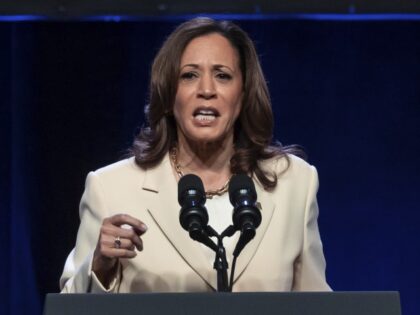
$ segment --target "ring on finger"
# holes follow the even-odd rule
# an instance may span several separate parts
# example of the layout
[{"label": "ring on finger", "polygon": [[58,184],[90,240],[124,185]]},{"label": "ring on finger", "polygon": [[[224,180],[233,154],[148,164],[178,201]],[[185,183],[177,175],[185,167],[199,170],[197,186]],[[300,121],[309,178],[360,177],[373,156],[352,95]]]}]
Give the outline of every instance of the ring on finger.
[{"label": "ring on finger", "polygon": [[121,240],[120,236],[117,236],[114,241],[114,247],[117,249],[121,248]]}]

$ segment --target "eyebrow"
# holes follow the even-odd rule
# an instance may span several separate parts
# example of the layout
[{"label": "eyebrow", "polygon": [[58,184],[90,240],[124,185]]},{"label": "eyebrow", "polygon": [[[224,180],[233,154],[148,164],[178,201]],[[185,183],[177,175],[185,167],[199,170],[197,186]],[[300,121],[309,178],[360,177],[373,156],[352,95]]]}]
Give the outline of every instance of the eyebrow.
[{"label": "eyebrow", "polygon": [[[234,72],[234,70],[228,66],[226,65],[220,64],[216,64],[212,66],[214,67],[213,68],[217,70],[221,69],[222,68],[226,68],[233,72]],[[181,67],[181,69],[182,69],[186,67],[200,68],[198,64],[186,64]]]}]

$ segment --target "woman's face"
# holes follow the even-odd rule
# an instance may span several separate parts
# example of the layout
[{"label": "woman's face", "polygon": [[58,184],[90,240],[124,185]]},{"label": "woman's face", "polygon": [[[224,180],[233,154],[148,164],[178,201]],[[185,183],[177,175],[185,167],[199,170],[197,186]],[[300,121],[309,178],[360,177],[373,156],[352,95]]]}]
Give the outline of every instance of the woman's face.
[{"label": "woman's face", "polygon": [[234,124],[240,113],[242,100],[242,74],[240,69],[238,52],[225,37],[216,33],[194,38],[186,47],[180,60],[180,73],[174,107],[174,115],[177,123],[178,137],[183,136],[188,139],[200,143],[207,143],[222,140],[233,135]]}]

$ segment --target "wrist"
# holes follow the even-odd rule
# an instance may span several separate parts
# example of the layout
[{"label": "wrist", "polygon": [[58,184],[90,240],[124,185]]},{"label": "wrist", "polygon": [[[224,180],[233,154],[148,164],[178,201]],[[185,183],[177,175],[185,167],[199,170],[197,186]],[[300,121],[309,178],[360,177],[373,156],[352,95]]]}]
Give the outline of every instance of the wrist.
[{"label": "wrist", "polygon": [[99,257],[95,255],[93,259],[92,266],[92,272],[94,272],[99,281],[100,281],[105,288],[108,288],[110,284],[115,277],[118,269],[119,260],[117,258]]}]

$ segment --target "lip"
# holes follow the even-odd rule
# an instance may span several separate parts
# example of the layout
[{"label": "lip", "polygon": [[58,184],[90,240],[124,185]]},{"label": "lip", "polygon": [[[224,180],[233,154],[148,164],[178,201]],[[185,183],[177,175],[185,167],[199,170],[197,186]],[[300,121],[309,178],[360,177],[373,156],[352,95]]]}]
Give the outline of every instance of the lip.
[{"label": "lip", "polygon": [[[198,127],[211,127],[217,123],[217,120],[220,115],[219,111],[215,108],[211,106],[198,106],[194,111],[192,115],[192,120],[194,125]],[[212,113],[210,114],[205,115],[207,114],[206,113]]]},{"label": "lip", "polygon": [[216,118],[220,116],[220,112],[214,107],[210,106],[198,106],[194,111],[192,115],[193,115],[194,119],[200,112],[200,111],[207,112],[211,111],[212,113],[213,111],[214,115]]}]

